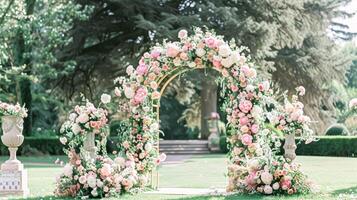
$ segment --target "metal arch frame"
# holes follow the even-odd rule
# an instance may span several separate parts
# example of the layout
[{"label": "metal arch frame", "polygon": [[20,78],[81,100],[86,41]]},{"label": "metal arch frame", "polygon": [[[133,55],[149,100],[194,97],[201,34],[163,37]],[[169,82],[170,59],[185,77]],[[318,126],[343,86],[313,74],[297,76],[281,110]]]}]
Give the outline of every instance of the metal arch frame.
[{"label": "metal arch frame", "polygon": [[[160,98],[156,100],[152,100],[152,109],[155,114],[156,112],[156,118],[159,123],[160,117],[160,103],[161,97],[165,91],[168,85],[178,76],[187,72],[199,69],[197,70],[206,69],[209,67],[201,67],[199,68],[177,68],[172,70],[166,74],[162,76],[157,78],[156,81],[158,83],[160,94]],[[154,186],[154,179],[153,181],[154,176],[154,172],[151,173],[151,184],[152,188],[157,189],[158,189],[159,185],[159,171],[160,170],[156,169],[156,183]],[[159,147],[159,135],[155,145],[158,153],[160,152]],[[218,71],[221,75],[221,69],[216,68],[214,67],[209,68]]]}]

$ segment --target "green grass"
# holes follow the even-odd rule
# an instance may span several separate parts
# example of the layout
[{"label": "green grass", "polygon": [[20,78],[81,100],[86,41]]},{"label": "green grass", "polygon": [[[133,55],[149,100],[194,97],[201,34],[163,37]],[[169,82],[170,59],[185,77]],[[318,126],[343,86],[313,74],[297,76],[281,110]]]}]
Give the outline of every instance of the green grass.
[{"label": "green grass", "polygon": [[[283,196],[240,195],[224,196],[193,196],[171,195],[141,194],[134,196],[124,196],[123,199],[132,200],[151,200],[171,199],[194,200],[208,199],[213,200],[254,199],[287,199],[291,200],[304,199],[338,199],[340,194],[344,196],[340,199],[349,199],[348,195],[354,194],[357,199],[357,158],[325,157],[301,156],[296,160],[302,164],[302,170],[308,174],[310,178],[316,182],[320,187],[320,193],[302,196],[294,195],[289,197]],[[226,169],[226,160],[224,155],[210,155],[208,156],[195,156],[187,160],[183,163],[165,165],[160,168],[160,187],[182,187],[205,188],[214,188],[225,187],[226,183],[226,177],[224,176]],[[29,184],[31,192],[30,199],[54,199],[53,194],[55,178],[61,171],[61,167],[53,163],[57,157],[20,157],[19,159],[23,161],[28,171],[29,177]],[[7,157],[0,157],[2,163]],[[65,160],[65,157],[60,158]]]}]

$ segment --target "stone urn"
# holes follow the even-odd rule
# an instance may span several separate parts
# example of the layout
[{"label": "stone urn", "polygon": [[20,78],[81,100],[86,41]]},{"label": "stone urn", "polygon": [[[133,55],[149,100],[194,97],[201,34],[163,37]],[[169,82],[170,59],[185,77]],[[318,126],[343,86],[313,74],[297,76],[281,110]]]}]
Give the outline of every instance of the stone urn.
[{"label": "stone urn", "polygon": [[297,147],[296,145],[295,138],[295,134],[288,134],[286,135],[285,136],[285,142],[283,147],[284,149],[284,156],[287,160],[291,162],[296,158],[296,154],[295,151]]},{"label": "stone urn", "polygon": [[96,158],[97,149],[95,145],[95,133],[93,132],[88,132],[90,133],[86,133],[86,136],[83,144],[83,148],[85,151],[85,157],[86,157],[92,160],[95,160]]},{"label": "stone urn", "polygon": [[9,150],[10,154],[10,158],[3,164],[1,166],[1,170],[22,170],[23,166],[19,160],[17,160],[16,155],[19,146],[23,143],[24,139],[24,136],[22,135],[23,127],[23,119],[19,117],[13,116],[3,116],[2,119],[2,126],[3,134],[1,137],[3,144],[7,146]]},{"label": "stone urn", "polygon": [[18,147],[22,144],[24,140],[24,136],[22,135],[23,127],[23,119],[19,117],[13,116],[2,116],[2,126],[3,134],[1,137],[3,144],[7,146],[9,150],[10,154],[10,158],[1,165],[0,178],[0,197],[5,196],[13,196],[20,195],[25,197],[29,194],[27,170],[26,170],[21,162],[16,158],[16,154]]}]

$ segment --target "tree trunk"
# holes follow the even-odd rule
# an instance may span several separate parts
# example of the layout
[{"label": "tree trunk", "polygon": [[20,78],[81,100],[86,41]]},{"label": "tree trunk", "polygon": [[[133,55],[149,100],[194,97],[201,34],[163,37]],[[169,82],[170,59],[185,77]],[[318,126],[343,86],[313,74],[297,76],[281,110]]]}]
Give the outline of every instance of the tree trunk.
[{"label": "tree trunk", "polygon": [[201,99],[201,139],[207,139],[209,136],[209,129],[207,121],[207,119],[211,114],[213,112],[217,112],[217,93],[218,87],[214,80],[216,80],[214,78],[210,76],[206,76],[202,82]]},{"label": "tree trunk", "polygon": [[[23,134],[26,136],[30,136],[32,132],[32,103],[31,80],[26,77],[22,77],[18,82],[18,92],[19,90],[18,98],[21,104],[24,104],[28,111],[28,117],[24,119],[24,129]],[[26,54],[31,52],[31,47],[25,44],[25,42],[23,30],[20,28],[17,33],[16,50],[16,63],[18,66],[25,65],[24,73],[28,76],[32,74],[32,67],[31,58]],[[34,11],[34,8],[36,0],[26,0],[26,15],[32,15]]]}]

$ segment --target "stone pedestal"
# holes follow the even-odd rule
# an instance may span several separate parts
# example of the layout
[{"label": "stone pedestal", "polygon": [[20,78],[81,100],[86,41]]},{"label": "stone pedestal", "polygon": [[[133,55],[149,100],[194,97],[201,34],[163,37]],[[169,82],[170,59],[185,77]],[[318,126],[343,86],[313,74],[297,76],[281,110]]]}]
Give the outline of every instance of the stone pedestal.
[{"label": "stone pedestal", "polygon": [[86,157],[92,160],[95,160],[97,155],[97,149],[95,145],[95,133],[93,132],[88,132],[90,133],[86,133],[86,137],[84,141],[83,147],[85,151]]},{"label": "stone pedestal", "polygon": [[285,135],[285,142],[283,147],[284,149],[284,156],[287,160],[291,162],[296,158],[296,154],[295,151],[297,147],[295,141],[295,135],[293,134],[288,134],[290,135]]},{"label": "stone pedestal", "polygon": [[23,126],[23,119],[18,117],[12,116],[2,116],[2,126],[3,134],[1,137],[3,144],[7,146],[9,150],[10,154],[10,158],[6,162],[1,165],[0,178],[0,196],[17,196],[19,195],[25,197],[29,194],[27,175],[27,171],[24,169],[23,165],[16,157],[16,153],[18,148],[23,142],[24,138],[22,134]]},{"label": "stone pedestal", "polygon": [[217,132],[212,132],[208,138],[208,146],[210,151],[213,152],[220,152],[220,148],[219,141],[220,140],[219,136]]}]

